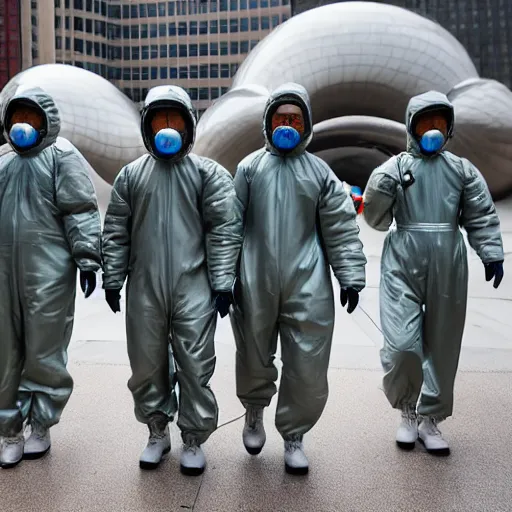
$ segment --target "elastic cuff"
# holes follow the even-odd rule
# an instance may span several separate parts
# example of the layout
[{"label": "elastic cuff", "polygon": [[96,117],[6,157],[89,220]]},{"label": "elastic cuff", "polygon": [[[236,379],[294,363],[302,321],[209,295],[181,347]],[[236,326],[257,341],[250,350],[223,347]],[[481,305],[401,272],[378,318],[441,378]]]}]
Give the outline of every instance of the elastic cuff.
[{"label": "elastic cuff", "polygon": [[0,437],[14,437],[20,433],[23,429],[23,421],[22,416],[20,410],[16,409],[9,409],[0,411]]}]

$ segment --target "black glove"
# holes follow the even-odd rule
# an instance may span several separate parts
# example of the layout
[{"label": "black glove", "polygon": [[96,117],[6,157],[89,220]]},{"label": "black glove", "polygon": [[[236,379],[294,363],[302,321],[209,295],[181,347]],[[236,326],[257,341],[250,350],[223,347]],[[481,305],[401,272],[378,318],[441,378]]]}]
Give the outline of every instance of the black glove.
[{"label": "black glove", "polygon": [[93,271],[80,271],[80,285],[83,293],[87,299],[94,292],[96,285],[96,273]]},{"label": "black glove", "polygon": [[105,292],[105,298],[109,306],[113,312],[114,313],[120,312],[121,311],[120,306],[120,293],[121,289],[106,289]]},{"label": "black glove", "polygon": [[344,289],[342,288],[340,292],[340,300],[343,307],[348,303],[347,312],[350,314],[355,310],[358,304],[359,300],[359,292],[352,288]]},{"label": "black glove", "polygon": [[230,305],[233,304],[233,296],[232,292],[218,292],[214,291],[213,296],[214,306],[222,318],[228,315]]},{"label": "black glove", "polygon": [[498,261],[496,262],[492,262],[484,264],[485,270],[485,277],[487,282],[491,281],[494,277],[493,287],[496,289],[498,288],[504,276],[503,261]]}]

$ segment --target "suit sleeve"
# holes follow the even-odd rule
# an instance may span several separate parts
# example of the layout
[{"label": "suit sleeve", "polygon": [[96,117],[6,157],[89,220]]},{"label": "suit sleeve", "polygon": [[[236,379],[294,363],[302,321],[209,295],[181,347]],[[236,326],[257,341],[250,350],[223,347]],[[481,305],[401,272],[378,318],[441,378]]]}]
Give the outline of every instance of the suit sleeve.
[{"label": "suit sleeve", "polygon": [[129,192],[127,180],[127,169],[124,167],[118,175],[114,183],[109,204],[106,213],[103,232],[103,259],[104,263],[103,288],[108,289],[121,289],[127,276],[130,256],[130,250],[131,234],[130,230],[131,216],[131,210],[129,200]]},{"label": "suit sleeve", "polygon": [[330,168],[324,184],[319,203],[319,217],[323,241],[327,254],[328,260],[339,283],[342,288],[353,288],[360,292],[365,286],[365,266],[367,261],[363,251],[363,245],[359,237],[359,227],[356,221],[356,214],[351,197],[346,192],[342,184],[336,177]]},{"label": "suit sleeve", "polygon": [[72,255],[78,268],[82,271],[98,271],[101,267],[101,223],[95,190],[89,175],[84,158],[75,148],[60,151],[55,177],[55,191],[56,205],[62,215],[66,237],[70,246]]},{"label": "suit sleeve", "polygon": [[202,199],[204,220],[206,229],[205,235],[209,277],[212,289],[216,291],[231,291],[234,283],[239,252],[242,244],[243,232],[243,222],[242,218],[243,208],[241,203],[237,196],[233,179],[229,172],[218,164],[210,160],[203,159],[205,168]]}]

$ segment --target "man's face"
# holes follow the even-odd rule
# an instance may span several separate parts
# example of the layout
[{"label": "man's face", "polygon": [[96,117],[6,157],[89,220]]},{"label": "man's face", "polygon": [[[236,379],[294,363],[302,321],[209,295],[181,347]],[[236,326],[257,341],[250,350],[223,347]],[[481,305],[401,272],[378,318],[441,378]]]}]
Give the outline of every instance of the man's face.
[{"label": "man's face", "polygon": [[302,136],[305,130],[304,123],[304,119],[302,111],[299,106],[286,104],[280,106],[272,116],[272,131],[281,126],[291,126]]},{"label": "man's face", "polygon": [[448,131],[448,122],[446,116],[438,112],[432,111],[434,112],[428,112],[424,114],[419,117],[415,127],[415,135],[420,139],[426,132],[434,129],[439,130],[446,138]]},{"label": "man's face", "polygon": [[31,125],[35,130],[40,131],[43,125],[43,118],[40,112],[36,109],[24,106],[20,106],[14,110],[10,118],[9,123],[9,128],[18,123],[25,123]]},{"label": "man's face", "polygon": [[151,121],[151,127],[154,135],[163,129],[167,128],[171,128],[181,133],[186,133],[186,125],[185,120],[180,110],[176,109],[161,109],[156,112],[153,117]]}]

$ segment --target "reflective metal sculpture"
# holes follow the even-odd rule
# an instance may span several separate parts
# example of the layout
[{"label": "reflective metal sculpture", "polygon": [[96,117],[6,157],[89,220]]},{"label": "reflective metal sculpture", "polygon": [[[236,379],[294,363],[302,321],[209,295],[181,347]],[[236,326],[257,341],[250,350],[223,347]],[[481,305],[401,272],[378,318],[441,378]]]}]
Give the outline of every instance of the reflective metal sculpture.
[{"label": "reflective metal sculpture", "polygon": [[[232,89],[209,108],[198,123],[195,152],[218,161],[233,173],[242,158],[263,145],[261,126],[264,106],[270,92],[282,83],[290,81],[302,84],[310,95],[315,123],[314,138],[308,150],[326,157],[340,177],[362,186],[376,163],[405,148],[404,113],[409,97],[433,89],[445,93],[455,106],[456,122],[455,136],[448,149],[471,160],[483,173],[496,199],[512,192],[512,92],[495,80],[480,79],[465,49],[452,35],[436,23],[399,7],[369,2],[342,2],[307,11],[282,24],[259,43],[242,64],[234,80]],[[125,95],[101,77],[79,68],[61,65],[47,65],[32,68],[14,77],[0,94],[0,105],[20,86],[37,85],[51,93],[62,113],[63,125],[62,134],[76,145],[103,179],[110,184],[122,166],[145,152],[140,133],[138,109]]]}]

